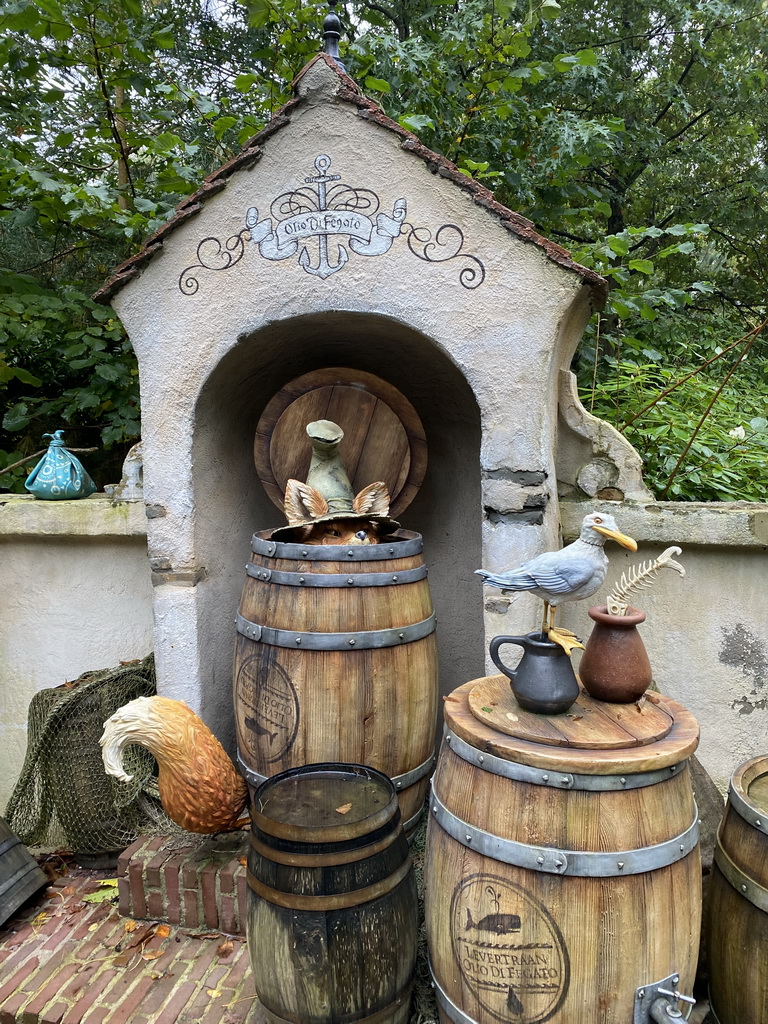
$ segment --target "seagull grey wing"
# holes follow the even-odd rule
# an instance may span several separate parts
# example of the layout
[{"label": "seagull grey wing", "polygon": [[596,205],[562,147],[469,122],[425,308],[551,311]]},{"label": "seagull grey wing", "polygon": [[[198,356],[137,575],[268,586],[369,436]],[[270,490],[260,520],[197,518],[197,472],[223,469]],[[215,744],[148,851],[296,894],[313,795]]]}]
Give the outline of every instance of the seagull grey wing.
[{"label": "seagull grey wing", "polygon": [[535,587],[553,594],[562,594],[571,593],[592,580],[596,573],[596,565],[587,558],[570,559],[562,559],[559,566],[550,566],[532,567],[528,574],[533,577]]}]

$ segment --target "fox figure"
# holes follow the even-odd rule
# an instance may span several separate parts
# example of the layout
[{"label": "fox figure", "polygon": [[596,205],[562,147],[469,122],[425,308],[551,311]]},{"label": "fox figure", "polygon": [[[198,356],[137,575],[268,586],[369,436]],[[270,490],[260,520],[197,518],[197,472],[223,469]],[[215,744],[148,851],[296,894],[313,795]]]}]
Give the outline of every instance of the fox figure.
[{"label": "fox figure", "polygon": [[314,545],[370,545],[379,543],[381,524],[372,519],[367,519],[368,515],[387,516],[390,500],[386,485],[379,480],[362,489],[353,499],[351,511],[341,513],[338,518],[334,517],[325,498],[314,487],[291,478],[287,483],[285,495],[285,513],[290,526],[294,526],[290,538],[293,542]]}]

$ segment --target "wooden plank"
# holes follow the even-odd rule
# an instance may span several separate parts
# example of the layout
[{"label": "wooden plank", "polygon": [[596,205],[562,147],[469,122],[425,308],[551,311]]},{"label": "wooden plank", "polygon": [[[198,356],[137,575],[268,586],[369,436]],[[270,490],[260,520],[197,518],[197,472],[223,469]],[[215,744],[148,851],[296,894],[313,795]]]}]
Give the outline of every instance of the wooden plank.
[{"label": "wooden plank", "polygon": [[648,771],[677,764],[695,752],[698,745],[699,727],[693,715],[679,703],[666,696],[655,694],[648,698],[663,709],[674,721],[668,735],[651,744],[615,749],[596,750],[547,744],[510,736],[478,719],[469,704],[469,695],[478,684],[494,681],[498,694],[509,684],[505,676],[499,675],[470,681],[444,699],[444,716],[447,727],[476,748],[506,759],[541,768],[599,775]]}]

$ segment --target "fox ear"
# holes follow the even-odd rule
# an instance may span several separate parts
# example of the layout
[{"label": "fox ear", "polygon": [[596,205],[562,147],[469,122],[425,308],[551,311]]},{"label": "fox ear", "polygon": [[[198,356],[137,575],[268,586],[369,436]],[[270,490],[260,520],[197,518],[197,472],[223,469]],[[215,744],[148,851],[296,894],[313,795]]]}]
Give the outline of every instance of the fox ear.
[{"label": "fox ear", "polygon": [[389,513],[390,497],[386,484],[382,481],[377,481],[362,489],[355,497],[353,501],[353,510],[363,515],[376,515],[385,516]]},{"label": "fox ear", "polygon": [[289,479],[286,486],[284,505],[284,511],[289,525],[302,525],[323,515],[328,512],[328,503],[318,491],[307,484],[294,479]]}]

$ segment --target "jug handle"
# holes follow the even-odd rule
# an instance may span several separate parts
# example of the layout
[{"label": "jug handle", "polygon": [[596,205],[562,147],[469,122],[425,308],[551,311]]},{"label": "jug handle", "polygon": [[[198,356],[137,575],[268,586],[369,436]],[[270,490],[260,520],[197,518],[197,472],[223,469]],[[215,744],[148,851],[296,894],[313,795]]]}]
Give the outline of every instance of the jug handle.
[{"label": "jug handle", "polygon": [[501,646],[505,644],[514,644],[520,646],[524,646],[528,641],[528,637],[510,636],[501,635],[492,639],[489,650],[490,656],[493,662],[499,670],[514,682],[516,677],[517,669],[513,670],[507,667],[502,661],[499,656],[498,651]]}]

